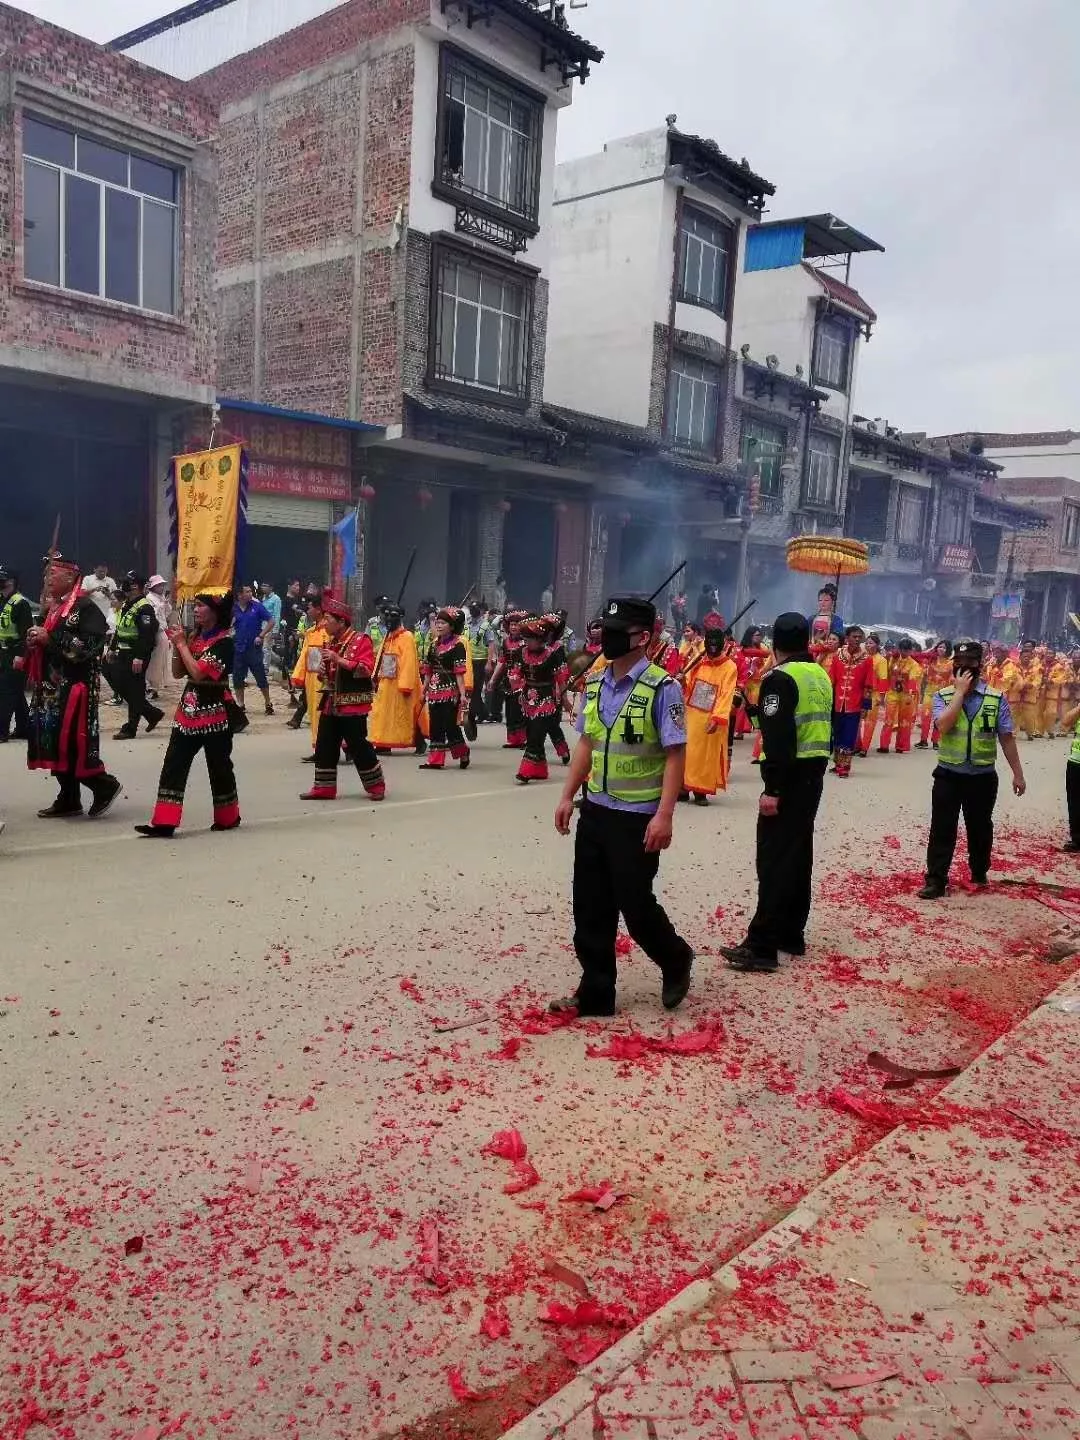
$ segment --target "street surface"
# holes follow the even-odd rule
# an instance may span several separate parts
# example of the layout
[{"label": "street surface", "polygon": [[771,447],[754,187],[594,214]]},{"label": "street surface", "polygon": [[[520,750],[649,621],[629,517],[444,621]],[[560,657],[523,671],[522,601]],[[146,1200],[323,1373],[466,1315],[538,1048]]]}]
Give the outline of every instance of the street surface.
[{"label": "street surface", "polygon": [[[616,1021],[552,1027],[542,1006],[576,982],[568,908],[571,847],[550,824],[561,778],[521,789],[496,727],[484,727],[469,772],[420,773],[412,756],[385,761],[391,795],[381,807],[364,800],[354,771],[342,769],[341,801],[304,803],[306,734],[284,730],[282,716],[257,722],[235,745],[243,829],[212,836],[206,772],[195,762],[183,834],[169,844],[138,839],[130,826],[148,818],[167,733],[102,746],[126,793],[104,820],[36,821],[54,783],[25,773],[22,745],[0,747],[0,870],[5,890],[0,996],[0,1436],[127,1440],[172,1436],[273,1440],[486,1437],[501,1434],[693,1279],[710,1274],[787,1216],[829,1176],[882,1141],[892,1122],[846,1101],[891,1097],[867,1053],[923,1070],[964,1067],[1028,1015],[1076,969],[1067,937],[1080,931],[1075,857],[1062,856],[1064,741],[1021,745],[1031,788],[1020,801],[1003,785],[994,878],[1056,880],[1064,890],[1002,885],[928,906],[916,901],[933,756],[869,757],[846,783],[830,778],[819,824],[818,884],[807,959],[775,977],[731,975],[714,951],[741,935],[752,893],[757,780],[746,741],[736,747],[733,789],[706,809],[681,807],[660,884],[670,912],[699,953],[692,992],[675,1017],[661,1011],[656,973],[637,951],[627,953]],[[895,1092],[899,1104],[927,1102],[947,1080]],[[568,1195],[607,1189],[617,1197],[607,1210]],[[901,1146],[888,1162],[898,1179],[911,1158]],[[1076,1255],[1075,1228],[1061,1237],[1063,1262]],[[1033,1064],[1025,1082],[1036,1097],[1043,1073]],[[675,1427],[657,1435],[729,1433]],[[120,712],[103,706],[103,731]]]}]

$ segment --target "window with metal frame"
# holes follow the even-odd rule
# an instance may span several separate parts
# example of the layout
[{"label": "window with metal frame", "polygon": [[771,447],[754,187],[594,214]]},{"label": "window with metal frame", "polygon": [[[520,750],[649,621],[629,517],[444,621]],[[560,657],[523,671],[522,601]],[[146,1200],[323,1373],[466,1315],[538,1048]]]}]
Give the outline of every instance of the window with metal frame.
[{"label": "window with metal frame", "polygon": [[818,321],[815,334],[814,383],[841,392],[846,392],[850,382],[850,371],[853,340],[853,328],[843,321],[832,318],[823,318]]},{"label": "window with metal frame", "polygon": [[756,419],[745,418],[742,425],[741,458],[744,463],[755,468],[760,480],[760,494],[764,497],[780,497],[783,492],[783,479],[781,471],[786,449],[786,431],[782,426],[772,425]]},{"label": "window with metal frame", "polygon": [[174,167],[30,115],[23,115],[24,277],[33,281],[166,314],[177,310],[179,173]]},{"label": "window with metal frame", "polygon": [[840,454],[840,438],[824,432],[811,430],[809,438],[806,486],[804,501],[806,505],[826,509],[834,508],[836,501]]},{"label": "window with metal frame", "polygon": [[489,268],[456,252],[437,252],[432,367],[434,380],[460,384],[523,400],[527,393],[528,327],[530,308],[530,283],[493,267]]},{"label": "window with metal frame", "polygon": [[540,157],[543,128],[543,104],[445,47],[443,52],[436,181],[534,225],[538,218]]},{"label": "window with metal frame", "polygon": [[670,376],[666,436],[671,443],[707,453],[715,451],[719,405],[720,371],[713,365],[676,353],[672,359]]},{"label": "window with metal frame", "polygon": [[731,226],[691,208],[683,211],[680,236],[680,268],[679,297],[682,301],[706,306],[726,316],[728,303],[728,273],[733,242]]},{"label": "window with metal frame", "polygon": [[964,492],[956,486],[942,486],[939,507],[936,539],[939,544],[966,544],[968,539],[966,531],[967,504]]},{"label": "window with metal frame", "polygon": [[1064,509],[1062,535],[1062,548],[1066,550],[1075,550],[1080,548],[1080,506],[1066,503]]},{"label": "window with metal frame", "polygon": [[899,492],[896,538],[898,544],[907,545],[919,545],[923,542],[926,511],[926,492],[916,487],[908,485],[901,485]]}]

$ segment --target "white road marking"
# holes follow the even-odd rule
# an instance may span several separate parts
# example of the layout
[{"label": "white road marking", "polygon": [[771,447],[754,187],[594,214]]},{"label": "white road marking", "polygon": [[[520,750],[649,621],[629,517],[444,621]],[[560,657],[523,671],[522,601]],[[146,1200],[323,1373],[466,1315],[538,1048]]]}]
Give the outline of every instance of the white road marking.
[{"label": "white road marking", "polygon": [[[497,789],[473,792],[454,793],[396,801],[391,798],[382,802],[315,802],[320,808],[243,821],[241,830],[246,832],[277,825],[329,818],[334,815],[364,813],[392,813],[405,809],[439,804],[452,800],[456,802],[520,794],[515,788],[504,786]],[[133,831],[113,833],[111,827],[100,826],[83,818],[53,822],[72,827],[86,827],[88,832],[80,838],[26,845],[0,853],[0,859],[9,859],[42,853],[78,849],[88,844],[118,843],[140,841],[144,838]],[[181,840],[198,836],[206,837],[212,833],[208,827],[181,830],[175,838]]]}]

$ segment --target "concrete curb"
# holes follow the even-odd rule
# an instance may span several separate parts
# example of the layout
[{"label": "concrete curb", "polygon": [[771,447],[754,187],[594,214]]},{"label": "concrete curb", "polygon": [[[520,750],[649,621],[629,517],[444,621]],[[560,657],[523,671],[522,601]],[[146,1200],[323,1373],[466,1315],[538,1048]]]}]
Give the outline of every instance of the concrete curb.
[{"label": "concrete curb", "polygon": [[[828,1210],[827,1192],[896,1133],[889,1130],[871,1149],[859,1152],[822,1180],[784,1220],[764,1233],[707,1278],[692,1283],[636,1327],[503,1436],[503,1440],[568,1440],[571,1425],[594,1404],[600,1391],[614,1384],[620,1374],[635,1364],[710,1303],[737,1292],[739,1284],[736,1268],[761,1268],[773,1263],[811,1230]],[[954,1087],[960,1087],[973,1068],[1002,1049],[1049,1004],[1071,993],[1080,994],[1076,976],[1064,982],[1023,1019],[974,1058],[964,1071],[938,1093],[947,1098]]]}]

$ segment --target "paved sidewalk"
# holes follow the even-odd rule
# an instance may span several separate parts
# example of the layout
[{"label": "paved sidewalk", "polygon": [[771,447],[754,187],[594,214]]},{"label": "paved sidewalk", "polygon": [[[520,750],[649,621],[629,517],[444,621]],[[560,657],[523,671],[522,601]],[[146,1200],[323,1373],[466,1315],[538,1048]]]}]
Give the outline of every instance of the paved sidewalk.
[{"label": "paved sidewalk", "polygon": [[901,1122],[851,1120],[885,1136],[838,1171],[781,1224],[708,1281],[698,1282],[578,1375],[571,1384],[508,1433],[516,1440],[854,1440],[1076,1440],[1080,1435],[1080,1015],[1058,1007],[1080,991],[1076,976],[1033,1015],[1001,1039],[935,1099],[920,1100],[920,1087],[882,1092],[870,1074],[857,1096],[894,1109]]}]

